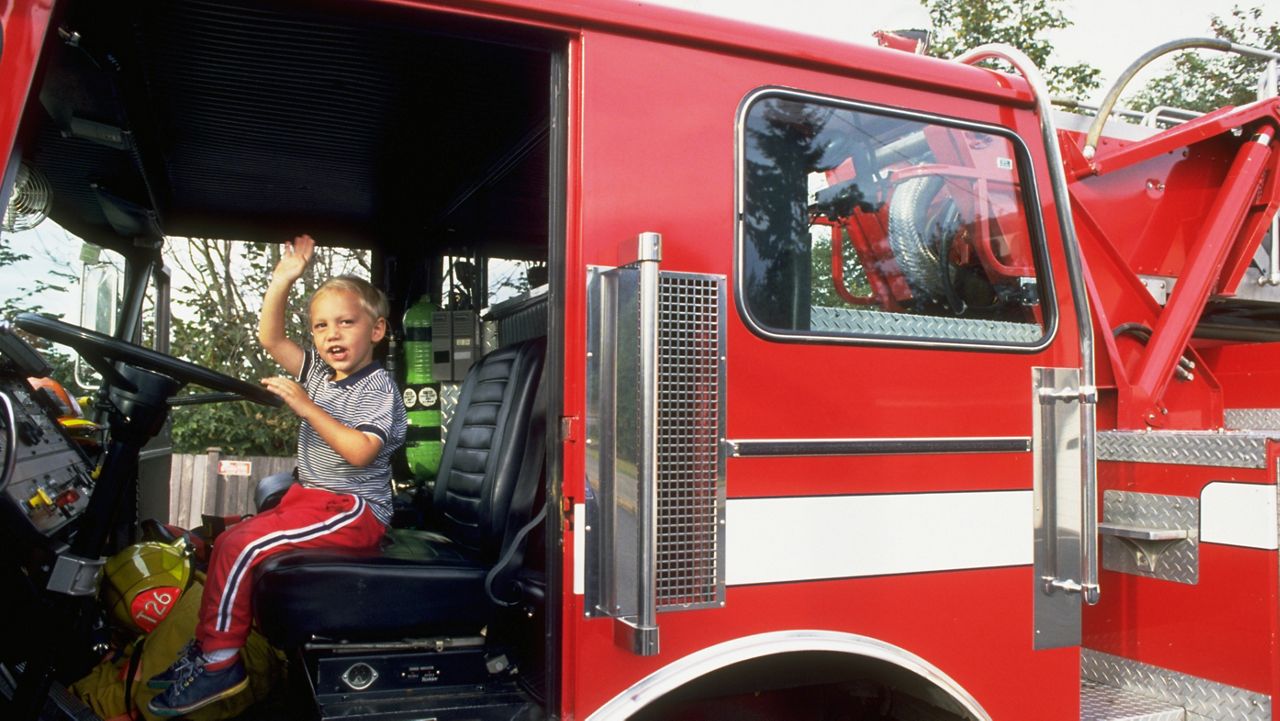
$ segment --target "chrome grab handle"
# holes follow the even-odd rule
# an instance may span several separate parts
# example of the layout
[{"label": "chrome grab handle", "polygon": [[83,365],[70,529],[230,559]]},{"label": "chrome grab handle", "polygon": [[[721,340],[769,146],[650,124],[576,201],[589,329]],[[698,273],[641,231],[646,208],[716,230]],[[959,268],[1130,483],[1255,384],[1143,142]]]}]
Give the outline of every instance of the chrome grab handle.
[{"label": "chrome grab handle", "polygon": [[658,611],[658,338],[661,235],[645,231],[620,246],[618,266],[588,270],[588,363],[587,492],[584,529],[587,553],[583,577],[587,615],[612,618],[614,643],[632,653],[646,657],[659,653]]},{"label": "chrome grab handle", "polygon": [[[1258,284],[1275,286],[1280,285],[1280,212],[1272,217],[1270,229],[1269,272],[1259,277]],[[1280,63],[1274,58],[1267,63],[1259,80],[1258,99],[1262,100],[1280,95],[1280,77]]]},{"label": "chrome grab handle", "polygon": [[640,274],[640,362],[642,383],[641,432],[641,460],[639,475],[638,519],[641,530],[638,564],[639,609],[635,619],[618,619],[627,627],[631,650],[638,655],[654,655],[658,653],[657,599],[658,459],[658,394],[657,390],[659,270],[661,255],[661,234],[654,232],[643,232],[638,235],[636,264]]},{"label": "chrome grab handle", "polygon": [[1118,101],[1121,93],[1132,78],[1147,65],[1163,55],[1179,50],[1198,48],[1229,52],[1252,58],[1273,61],[1280,58],[1280,53],[1238,44],[1219,38],[1190,37],[1167,42],[1156,47],[1141,56],[1127,67],[1108,91],[1087,133],[1082,153],[1086,159],[1093,159],[1097,145],[1107,118]]},{"label": "chrome grab handle", "polygon": [[[987,44],[969,51],[958,58],[959,63],[974,64],[985,59],[997,59],[1008,63],[1024,77],[1034,94],[1048,165],[1058,224],[1066,256],[1070,286],[1076,316],[1081,360],[1081,381],[1078,393],[1080,408],[1082,542],[1081,547],[1083,567],[1080,581],[1055,578],[1045,583],[1048,588],[1080,593],[1087,603],[1096,604],[1099,598],[1098,565],[1096,450],[1096,406],[1093,329],[1081,254],[1077,237],[1061,152],[1053,119],[1048,88],[1036,65],[1021,51],[1005,44]],[[1099,118],[1105,118],[1106,112],[1100,111]]]}]

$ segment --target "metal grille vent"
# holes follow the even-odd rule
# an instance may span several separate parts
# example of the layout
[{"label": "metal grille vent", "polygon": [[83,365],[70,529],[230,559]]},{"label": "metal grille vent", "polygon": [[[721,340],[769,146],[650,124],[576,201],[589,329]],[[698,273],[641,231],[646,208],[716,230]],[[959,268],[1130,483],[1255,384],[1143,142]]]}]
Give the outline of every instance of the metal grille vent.
[{"label": "metal grille vent", "polygon": [[660,611],[719,605],[724,597],[723,535],[724,497],[724,462],[720,440],[723,435],[723,276],[662,272],[659,279],[657,523],[657,600]]}]

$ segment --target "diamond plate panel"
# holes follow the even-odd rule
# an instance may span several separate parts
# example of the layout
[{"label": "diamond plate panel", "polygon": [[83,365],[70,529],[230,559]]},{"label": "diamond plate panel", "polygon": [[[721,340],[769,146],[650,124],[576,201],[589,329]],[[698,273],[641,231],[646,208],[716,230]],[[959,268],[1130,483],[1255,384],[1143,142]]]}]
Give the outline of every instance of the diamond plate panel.
[{"label": "diamond plate panel", "polygon": [[461,384],[457,383],[441,382],[439,390],[441,397],[441,441],[446,443],[449,423],[459,401]]},{"label": "diamond plate panel", "polygon": [[1280,431],[1280,409],[1261,408],[1259,409],[1225,409],[1224,414],[1224,424],[1226,428],[1236,430],[1267,430]]},{"label": "diamond plate panel", "polygon": [[1173,706],[1136,693],[1103,685],[1095,682],[1084,681],[1081,690],[1081,721],[1185,721],[1186,715],[1182,708]]},{"label": "diamond plate panel", "polygon": [[[1188,539],[1161,543],[1152,543],[1136,546],[1131,541],[1107,535],[1103,536],[1102,564],[1107,570],[1193,585],[1198,583],[1198,565],[1199,499],[1179,496],[1138,493],[1109,490],[1103,494],[1103,520],[1107,522],[1156,529],[1171,529],[1188,530]],[[1144,553],[1144,560],[1153,561],[1154,570],[1140,562],[1137,556],[1139,552]]]},{"label": "diamond plate panel", "polygon": [[1260,431],[1100,431],[1097,435],[1097,456],[1099,461],[1118,461],[1222,467],[1264,468],[1266,461],[1266,441],[1280,433]]},{"label": "diamond plate panel", "polygon": [[953,318],[888,312],[866,309],[861,310],[815,306],[811,309],[810,330],[835,333],[962,341],[1017,343],[1027,344],[1039,341],[1044,336],[1040,325],[968,318]]},{"label": "diamond plate panel", "polygon": [[1088,649],[1081,649],[1081,672],[1084,680],[1093,681],[1140,694],[1184,708],[1190,720],[1202,718],[1213,721],[1271,721],[1271,702],[1268,696],[1178,672]]}]

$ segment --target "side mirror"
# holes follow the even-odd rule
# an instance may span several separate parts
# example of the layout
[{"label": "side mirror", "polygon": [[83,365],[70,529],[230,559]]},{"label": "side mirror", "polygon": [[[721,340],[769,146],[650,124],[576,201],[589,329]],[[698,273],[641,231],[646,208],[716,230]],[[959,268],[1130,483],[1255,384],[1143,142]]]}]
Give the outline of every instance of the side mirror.
[{"label": "side mirror", "polygon": [[[81,278],[81,309],[79,323],[82,327],[108,335],[114,335],[117,321],[121,270],[110,262],[99,260],[100,254],[97,248],[86,245],[80,257],[84,263]],[[85,389],[98,389],[100,381],[90,367],[77,356],[75,363],[75,382]]]}]

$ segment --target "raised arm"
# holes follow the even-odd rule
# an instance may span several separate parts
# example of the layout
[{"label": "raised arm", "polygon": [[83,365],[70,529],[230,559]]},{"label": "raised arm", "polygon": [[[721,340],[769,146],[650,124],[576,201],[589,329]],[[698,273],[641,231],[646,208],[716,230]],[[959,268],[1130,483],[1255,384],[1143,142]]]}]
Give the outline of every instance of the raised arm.
[{"label": "raised arm", "polygon": [[304,357],[304,350],[286,335],[286,314],[290,289],[296,280],[301,277],[310,261],[314,250],[314,239],[304,234],[285,244],[284,254],[274,270],[268,287],[264,295],[258,333],[259,341],[271,356],[290,374],[296,377],[300,373]]}]

